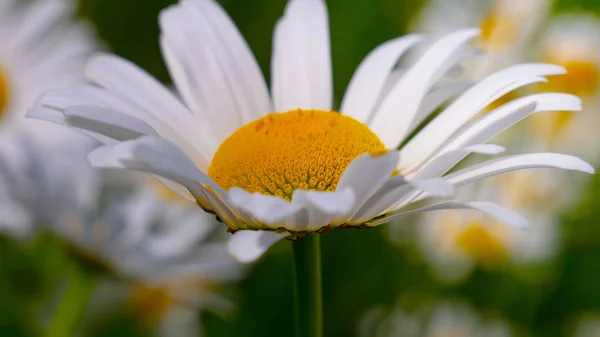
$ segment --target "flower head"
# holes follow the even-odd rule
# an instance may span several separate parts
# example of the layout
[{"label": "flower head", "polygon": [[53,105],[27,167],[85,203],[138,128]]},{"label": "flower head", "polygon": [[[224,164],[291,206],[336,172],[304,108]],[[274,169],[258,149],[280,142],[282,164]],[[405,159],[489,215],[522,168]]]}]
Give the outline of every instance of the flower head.
[{"label": "flower head", "polygon": [[[296,238],[341,227],[372,227],[412,212],[453,208],[477,209],[516,226],[525,226],[524,218],[492,203],[448,201],[410,210],[414,202],[437,197],[452,197],[455,187],[502,172],[534,167],[551,167],[592,172],[593,168],[576,157],[550,153],[525,154],[498,158],[445,175],[460,160],[472,152],[495,154],[502,149],[484,142],[522,119],[538,111],[579,110],[581,101],[572,95],[557,93],[531,95],[505,104],[483,118],[468,122],[494,100],[524,85],[544,81],[546,76],[564,73],[564,68],[548,64],[522,64],[498,72],[471,87],[442,80],[456,64],[472,54],[464,49],[469,40],[479,35],[476,29],[461,30],[435,41],[412,66],[396,70],[397,60],[424,38],[415,34],[386,42],[370,53],[355,72],[337,113],[333,106],[331,64],[327,11],[322,0],[291,0],[275,29],[270,94],[255,60],[235,25],[214,0],[185,0],[161,12],[161,47],[181,100],[134,64],[112,55],[100,55],[90,61],[85,72],[90,85],[50,92],[41,98],[29,115],[78,128],[107,144],[88,155],[93,166],[139,170],[164,177],[174,190],[219,217],[235,235],[230,242],[231,251],[242,260],[253,260],[280,237]],[[465,91],[427,125],[420,127],[437,108],[461,91]]]},{"label": "flower head", "polygon": [[44,206],[35,203],[35,192],[46,187],[38,184],[34,176],[45,170],[43,160],[56,160],[49,156],[38,156],[42,152],[58,149],[65,150],[56,156],[61,158],[69,152],[73,155],[78,151],[72,143],[77,141],[81,149],[80,156],[90,150],[91,141],[74,132],[45,123],[25,119],[25,114],[32,101],[46,90],[83,83],[82,72],[86,59],[95,48],[96,42],[87,25],[74,19],[75,3],[69,0],[35,0],[26,2],[15,0],[2,0],[0,4],[0,86],[0,153],[2,170],[0,200],[0,217],[3,231],[18,235],[28,234],[33,230],[39,208]]}]

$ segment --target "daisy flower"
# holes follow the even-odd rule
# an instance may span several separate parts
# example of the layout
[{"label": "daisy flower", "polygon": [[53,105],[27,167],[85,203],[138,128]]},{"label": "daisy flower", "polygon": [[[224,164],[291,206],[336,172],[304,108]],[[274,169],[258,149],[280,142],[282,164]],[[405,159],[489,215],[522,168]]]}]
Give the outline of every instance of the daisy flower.
[{"label": "daisy flower", "polygon": [[[442,213],[432,213],[423,215],[416,226],[418,247],[431,266],[436,276],[444,281],[455,282],[463,280],[477,266],[492,269],[503,269],[509,262],[524,265],[538,264],[554,257],[558,249],[559,236],[558,219],[550,210],[557,202],[545,194],[545,198],[535,194],[545,190],[532,184],[539,181],[524,175],[511,173],[506,175],[491,178],[489,182],[473,185],[460,191],[457,195],[457,200],[468,200],[477,196],[496,201],[508,207],[519,209],[532,223],[526,231],[507,226],[498,220],[483,215],[455,210]],[[540,204],[544,201],[551,205],[542,206],[534,204],[536,202]],[[541,209],[548,210],[548,213],[542,213]]]},{"label": "daisy flower", "polygon": [[391,310],[380,307],[374,308],[367,312],[361,322],[359,329],[359,336],[390,337],[394,336],[421,337],[509,337],[514,335],[508,323],[496,318],[488,318],[478,313],[467,304],[456,300],[439,302],[433,306],[424,306],[412,314],[407,312],[401,308],[396,307]]},{"label": "daisy flower", "polygon": [[[36,215],[32,214],[33,203],[20,202],[34,195],[38,187],[29,179],[34,170],[39,170],[42,163],[32,156],[32,143],[40,143],[36,147],[44,147],[47,152],[57,148],[74,147],[68,143],[75,142],[90,145],[91,141],[73,132],[37,121],[24,119],[25,112],[32,102],[43,92],[56,87],[64,87],[82,83],[81,73],[86,59],[95,47],[96,43],[88,27],[82,23],[73,20],[75,5],[71,0],[37,0],[26,2],[15,0],[0,0],[0,83],[0,155],[3,159],[1,166],[2,173],[0,199],[0,214],[2,229],[10,234],[20,236],[28,234],[34,229]],[[12,189],[18,185],[21,189]],[[83,151],[78,155],[86,155]]]},{"label": "daisy flower", "polygon": [[539,44],[534,52],[538,60],[545,62],[550,62],[562,66],[567,70],[567,74],[559,77],[554,81],[540,86],[542,90],[557,90],[573,94],[582,98],[586,112],[581,114],[573,114],[570,110],[553,114],[540,114],[535,116],[529,121],[528,126],[534,138],[541,144],[549,144],[552,148],[563,151],[567,150],[587,158],[595,163],[598,159],[598,149],[592,145],[597,136],[594,126],[600,124],[600,115],[597,111],[600,106],[600,47],[595,43],[600,37],[600,19],[588,14],[565,14],[555,17],[550,21],[547,31],[542,37]]},{"label": "daisy flower", "polygon": [[[46,152],[39,150],[32,153],[37,160],[43,160],[44,165],[32,170],[33,174],[29,181],[37,183],[36,198],[26,199],[33,204],[38,223],[43,224],[41,228],[55,234],[62,242],[83,271],[93,271],[92,276],[99,275],[104,279],[117,283],[129,289],[129,303],[139,316],[141,322],[164,335],[171,335],[174,331],[196,335],[200,328],[196,319],[198,311],[209,310],[220,312],[231,309],[231,302],[218,294],[220,285],[237,279],[241,276],[242,268],[227,252],[224,238],[215,233],[217,226],[211,216],[194,207],[166,199],[150,186],[145,186],[135,179],[128,182],[108,176],[89,167],[83,156],[78,157],[61,155],[61,152]],[[107,200],[108,205],[104,206],[102,200]],[[87,279],[91,276],[79,276]]]},{"label": "daisy flower", "polygon": [[[31,223],[36,224],[36,229],[48,231],[57,236],[83,271],[90,271],[129,289],[129,303],[144,325],[168,337],[174,333],[196,336],[201,328],[197,319],[197,311],[208,310],[220,312],[231,309],[232,304],[218,293],[220,285],[238,279],[241,275],[241,267],[227,252],[224,238],[215,233],[217,226],[212,217],[193,206],[167,198],[144,179],[128,176],[127,179],[90,168],[84,157],[90,149],[78,143],[51,151],[27,137],[13,137],[14,149],[23,157],[21,171],[16,172],[1,170],[0,180],[5,181],[11,204],[16,210],[25,209]],[[1,157],[0,165],[11,162],[10,158]],[[91,276],[79,276],[86,280]]]},{"label": "daisy flower", "polygon": [[[464,46],[480,32],[476,29],[460,30],[435,41],[413,65],[394,72],[398,59],[424,38],[415,34],[388,41],[367,55],[352,78],[338,110],[333,109],[331,59],[327,11],[323,0],[289,0],[283,16],[275,27],[270,91],[246,42],[229,17],[214,0],[184,0],[160,13],[161,48],[177,90],[177,96],[134,64],[113,55],[99,55],[89,62],[85,72],[89,85],[50,92],[39,99],[29,116],[69,125],[107,144],[88,155],[92,166],[136,170],[156,175],[181,195],[213,213],[234,233],[228,247],[242,261],[254,260],[279,238],[294,239],[343,227],[363,228],[377,226],[397,217],[423,211],[460,208],[478,210],[520,228],[527,222],[515,213],[492,203],[444,201],[414,209],[414,202],[452,196],[455,188],[492,175],[526,168],[551,167],[593,173],[592,166],[573,156],[550,153],[531,153],[497,158],[447,174],[452,167],[471,152],[497,154],[502,148],[484,142],[525,117],[539,111],[580,110],[580,99],[564,93],[535,94],[511,101],[479,119],[473,118],[494,100],[522,86],[546,80],[545,76],[565,73],[563,67],[542,63],[522,64],[504,69],[467,88],[439,81],[468,54]],[[465,91],[424,126],[420,126],[442,104],[457,94],[457,90]]]},{"label": "daisy flower", "polygon": [[125,301],[136,315],[142,325],[164,336],[197,336],[202,328],[198,319],[198,313],[204,311],[220,313],[231,311],[233,304],[218,293],[222,285],[237,280],[242,274],[242,268],[227,252],[222,236],[216,235],[217,225],[211,217],[196,209],[166,201],[152,190],[146,188],[123,199],[116,199],[98,220],[80,225],[62,229],[60,233],[80,256],[89,258],[94,264],[109,272],[110,280],[126,288]]},{"label": "daisy flower", "polygon": [[[466,79],[477,79],[522,60],[530,48],[533,37],[539,32],[550,12],[551,2],[546,0],[489,0],[485,1],[469,0],[430,0],[412,25],[414,30],[427,32],[436,36],[443,35],[462,27],[469,26],[478,26],[481,30],[481,35],[475,40],[475,47],[486,54],[470,63],[469,67],[465,69]],[[448,17],[447,13],[457,14]]]}]

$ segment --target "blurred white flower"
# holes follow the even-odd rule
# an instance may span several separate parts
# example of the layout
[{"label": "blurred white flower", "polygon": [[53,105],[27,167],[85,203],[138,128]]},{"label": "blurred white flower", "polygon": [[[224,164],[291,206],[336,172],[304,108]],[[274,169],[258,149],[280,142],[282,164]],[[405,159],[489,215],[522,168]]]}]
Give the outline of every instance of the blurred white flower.
[{"label": "blurred white flower", "polygon": [[460,28],[475,26],[479,27],[482,32],[475,45],[475,47],[485,54],[469,63],[469,67],[465,68],[465,78],[477,80],[495,71],[516,63],[526,61],[525,57],[530,50],[532,41],[548,17],[553,0],[430,0],[426,4],[421,14],[416,17],[412,25],[414,31],[422,31],[437,35],[443,35]]},{"label": "blurred white flower", "polygon": [[578,318],[575,324],[573,333],[568,336],[575,337],[596,337],[600,336],[600,313],[587,313]]},{"label": "blurred white flower", "polygon": [[570,111],[566,111],[553,114],[540,114],[527,121],[529,131],[536,142],[537,148],[544,146],[560,151],[565,150],[585,157],[596,165],[600,159],[600,152],[597,145],[600,140],[597,128],[600,123],[600,43],[600,18],[587,14],[564,14],[552,18],[546,31],[541,40],[537,49],[532,51],[538,61],[549,62],[563,66],[567,71],[566,75],[558,76],[552,81],[541,85],[541,90],[567,92],[581,97],[583,101],[583,113],[574,113]]},{"label": "blurred white flower", "polygon": [[[56,229],[84,257],[115,274],[129,290],[125,298],[142,323],[157,330],[161,336],[197,336],[199,332],[198,312],[208,310],[218,313],[226,313],[232,310],[232,305],[227,298],[219,295],[220,286],[238,279],[242,274],[241,266],[227,253],[223,233],[215,233],[216,225],[211,216],[187,205],[179,205],[166,201],[152,190],[142,190],[122,200],[118,197],[112,199],[106,211],[97,220]],[[83,226],[78,230],[77,225]]]},{"label": "blurred white flower", "polygon": [[461,302],[453,301],[451,302],[440,302],[434,306],[428,306],[424,305],[413,313],[409,313],[397,306],[391,310],[385,310],[381,308],[375,308],[366,313],[361,321],[358,331],[360,337],[393,337],[397,336],[408,337],[509,337],[514,336],[510,327],[504,320],[486,318],[476,312],[469,306]]},{"label": "blurred white flower", "polygon": [[214,233],[218,227],[211,216],[194,207],[164,198],[151,186],[145,186],[137,180],[125,187],[123,181],[107,179],[97,180],[99,172],[89,167],[79,167],[76,171],[78,175],[87,170],[92,174],[89,178],[102,184],[96,186],[99,193],[93,203],[84,203],[72,194],[70,199],[61,188],[70,188],[65,183],[74,171],[54,171],[51,177],[55,179],[65,178],[60,187],[54,184],[48,195],[38,197],[50,211],[43,220],[46,228],[61,238],[72,255],[83,265],[128,289],[127,301],[138,315],[141,321],[166,336],[172,336],[176,331],[178,336],[197,336],[199,331],[197,311],[210,310],[220,313],[232,310],[232,305],[226,298],[219,295],[220,285],[239,279],[242,272],[241,266],[227,253],[223,232]]},{"label": "blurred white flower", "polygon": [[[474,209],[521,228],[527,221],[512,211],[488,202],[436,202],[435,197],[452,197],[454,188],[489,176],[532,167],[549,167],[593,173],[593,167],[576,157],[552,153],[532,153],[498,158],[446,175],[449,170],[470,153],[498,154],[502,148],[484,143],[525,117],[540,111],[579,110],[581,102],[574,96],[559,93],[532,95],[509,102],[479,120],[471,121],[481,110],[500,97],[523,86],[545,80],[545,76],[564,73],[564,69],[548,64],[523,64],[504,69],[471,86],[440,81],[456,64],[470,55],[464,46],[479,34],[477,29],[462,29],[435,41],[411,67],[395,71],[397,60],[423,38],[414,34],[382,44],[367,56],[352,78],[338,113],[333,108],[328,13],[323,0],[290,0],[275,30],[271,94],[251,52],[237,28],[217,2],[210,0],[185,0],[163,11],[160,18],[162,51],[182,100],[134,64],[113,55],[100,55],[90,61],[85,72],[90,84],[67,90],[52,91],[39,99],[30,116],[81,129],[107,145],[89,154],[90,163],[97,167],[137,170],[164,177],[171,188],[220,218],[234,234],[228,247],[242,261],[253,261],[275,242],[284,237],[294,239],[343,227],[371,227],[414,212],[448,209]],[[414,136],[409,137],[441,104],[463,91],[461,95]],[[434,202],[422,208],[409,209],[423,199]]]},{"label": "blurred white flower", "polygon": [[[471,186],[460,191],[457,196],[457,200],[470,200],[475,196],[482,197],[519,210],[530,220],[530,225],[526,230],[513,228],[484,215],[458,211],[450,211],[436,214],[432,213],[423,215],[416,227],[418,246],[438,277],[446,281],[458,282],[465,277],[478,265],[486,268],[497,269],[505,267],[507,263],[532,264],[543,262],[555,256],[558,248],[558,223],[551,206],[553,202],[550,197],[545,198],[533,194],[542,190],[531,185],[539,181],[519,172],[491,178],[489,182]],[[536,211],[542,207],[531,203],[547,201],[546,212]]]},{"label": "blurred white flower", "polygon": [[71,155],[83,156],[85,152],[90,150],[91,141],[74,132],[30,120],[24,118],[27,109],[41,93],[51,88],[71,86],[83,80],[82,73],[86,59],[92,51],[96,49],[96,42],[88,26],[74,19],[75,3],[69,0],[34,0],[30,1],[10,0],[0,0],[0,155],[1,159],[0,230],[19,236],[27,234],[34,228],[35,216],[31,213],[33,204],[21,202],[26,195],[34,195],[40,187],[32,181],[27,182],[33,170],[37,170],[44,165],[40,158],[32,157],[32,151],[44,152],[67,148],[64,152],[75,151],[73,143],[79,143],[80,151]]}]

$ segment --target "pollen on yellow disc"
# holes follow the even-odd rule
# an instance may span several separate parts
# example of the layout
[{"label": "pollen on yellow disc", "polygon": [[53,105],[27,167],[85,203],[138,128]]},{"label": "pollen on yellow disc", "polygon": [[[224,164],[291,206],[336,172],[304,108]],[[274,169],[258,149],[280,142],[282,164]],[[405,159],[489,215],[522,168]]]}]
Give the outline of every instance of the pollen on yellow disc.
[{"label": "pollen on yellow disc", "polygon": [[327,191],[335,190],[340,177],[352,160],[365,153],[378,154],[386,151],[385,146],[373,132],[364,124],[352,118],[333,111],[307,110],[297,110],[267,115],[242,127],[225,140],[214,156],[207,174],[222,187],[227,190],[234,186],[242,188],[250,192],[257,192],[269,195],[273,195],[289,200],[295,189]]},{"label": "pollen on yellow disc", "polygon": [[154,287],[143,285],[138,285],[133,291],[128,302],[140,321],[145,325],[152,326],[161,320],[173,303],[173,299],[169,292],[165,289],[160,287]]},{"label": "pollen on yellow disc", "polygon": [[9,89],[7,77],[5,72],[1,65],[0,66],[0,117],[2,117],[5,110],[8,104],[9,98]]},{"label": "pollen on yellow disc", "polygon": [[492,233],[489,229],[482,225],[477,223],[469,223],[462,231],[457,238],[457,244],[462,249],[472,258],[485,266],[493,266],[503,261],[506,256],[506,249],[501,240]]}]

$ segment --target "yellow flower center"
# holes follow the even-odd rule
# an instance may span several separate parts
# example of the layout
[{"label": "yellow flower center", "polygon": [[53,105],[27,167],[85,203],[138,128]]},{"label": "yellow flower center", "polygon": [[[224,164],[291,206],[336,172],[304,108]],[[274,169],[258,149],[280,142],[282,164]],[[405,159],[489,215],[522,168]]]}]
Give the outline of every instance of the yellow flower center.
[{"label": "yellow flower center", "polygon": [[7,78],[6,73],[0,64],[0,117],[2,116],[8,104],[9,98],[9,90]]},{"label": "yellow flower center", "polygon": [[480,24],[481,33],[479,43],[480,47],[487,51],[497,51],[509,46],[516,40],[517,36],[518,26],[514,19],[505,15],[501,15],[496,8],[485,17],[483,19]]},{"label": "yellow flower center", "polygon": [[153,326],[159,322],[160,322],[171,306],[174,301],[167,289],[159,287],[152,287],[144,285],[139,285],[135,287],[129,299],[129,304],[132,310],[136,313],[139,320],[146,326]]},{"label": "yellow flower center", "polygon": [[[566,68],[567,73],[563,75],[555,77],[550,81],[539,85],[540,91],[559,92],[563,92],[570,93],[583,98],[589,98],[594,96],[600,88],[600,69],[596,63],[592,60],[569,58],[556,56],[546,58],[546,62],[560,65]],[[557,139],[567,130],[570,125],[575,113],[571,111],[562,111],[550,113],[535,114],[530,121],[533,128],[533,132],[540,138],[552,141]]]},{"label": "yellow flower center", "polygon": [[565,92],[584,97],[594,96],[600,88],[600,70],[598,65],[594,60],[578,59],[549,58],[547,62],[563,66],[566,70],[566,74],[557,77],[545,84],[547,89],[550,89],[557,92]]},{"label": "yellow flower center", "polygon": [[506,255],[506,250],[502,242],[484,226],[477,223],[472,223],[467,225],[457,237],[457,245],[475,260],[485,266],[493,266],[503,261]]},{"label": "yellow flower center", "polygon": [[296,189],[325,191],[334,191],[340,178],[351,161],[365,153],[378,154],[386,151],[385,146],[373,132],[364,124],[352,118],[333,111],[309,110],[298,109],[282,113],[269,114],[240,128],[224,141],[215,154],[207,174],[222,187],[227,190],[234,186],[240,187],[250,192],[257,192],[269,195],[273,195],[289,200]]}]

